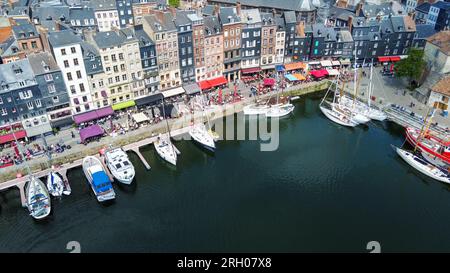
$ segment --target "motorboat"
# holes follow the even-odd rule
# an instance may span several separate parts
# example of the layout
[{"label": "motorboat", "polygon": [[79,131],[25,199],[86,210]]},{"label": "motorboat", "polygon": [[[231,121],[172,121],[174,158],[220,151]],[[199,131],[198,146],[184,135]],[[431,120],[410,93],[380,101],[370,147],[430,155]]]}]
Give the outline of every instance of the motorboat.
[{"label": "motorboat", "polygon": [[430,163],[408,151],[399,148],[391,145],[400,157],[411,166],[415,169],[424,174],[438,181],[446,183],[450,183],[450,177],[448,173]]},{"label": "motorboat", "polygon": [[163,159],[171,164],[176,166],[177,162],[177,154],[175,150],[175,148],[170,139],[168,135],[164,135],[160,134],[157,139],[154,143],[155,149],[158,155]]},{"label": "motorboat", "polygon": [[102,202],[115,199],[115,193],[110,180],[100,160],[93,156],[88,156],[83,159],[82,164],[82,168],[92,190],[96,196],[97,200],[100,202]]},{"label": "motorboat", "polygon": [[214,139],[208,132],[208,131],[203,123],[201,123],[192,126],[189,131],[189,134],[194,141],[206,149],[213,152],[215,151],[215,144]]},{"label": "motorboat", "polygon": [[135,174],[135,170],[133,165],[130,161],[127,154],[123,149],[119,148],[107,150],[104,154],[105,158],[105,163],[108,168],[115,179],[117,179],[120,183],[127,184],[127,185],[131,184],[134,178]]},{"label": "motorboat", "polygon": [[286,104],[282,104],[272,105],[270,108],[266,113],[266,117],[270,117],[272,118],[279,117],[283,117],[288,115],[293,112],[293,111],[295,107],[293,104],[289,103],[284,103]]},{"label": "motorboat", "polygon": [[33,176],[32,176],[26,187],[26,205],[30,213],[33,218],[38,220],[46,217],[50,214],[51,210],[51,201],[49,193],[43,182],[39,179]]},{"label": "motorboat", "polygon": [[52,171],[48,174],[47,179],[47,187],[49,192],[52,196],[57,197],[62,196],[64,189],[64,184],[62,178],[55,172]]}]

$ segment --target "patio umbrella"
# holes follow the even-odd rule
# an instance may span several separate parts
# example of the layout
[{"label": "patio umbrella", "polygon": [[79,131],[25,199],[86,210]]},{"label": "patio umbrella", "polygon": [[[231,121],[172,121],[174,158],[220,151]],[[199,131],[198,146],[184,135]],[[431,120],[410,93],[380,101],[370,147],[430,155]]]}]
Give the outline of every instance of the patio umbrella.
[{"label": "patio umbrella", "polygon": [[14,151],[17,156],[17,157],[21,158],[21,156],[19,150],[17,146],[17,143],[15,142],[13,142]]}]

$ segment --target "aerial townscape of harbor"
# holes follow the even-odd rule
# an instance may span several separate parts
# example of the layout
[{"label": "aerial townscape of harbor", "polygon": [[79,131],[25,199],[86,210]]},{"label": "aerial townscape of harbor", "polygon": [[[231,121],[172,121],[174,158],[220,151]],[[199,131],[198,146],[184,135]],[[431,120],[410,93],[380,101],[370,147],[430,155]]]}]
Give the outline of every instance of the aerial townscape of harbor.
[{"label": "aerial townscape of harbor", "polygon": [[374,249],[383,252],[449,252],[450,172],[450,8],[450,0],[31,0],[7,0],[0,5],[0,252],[145,252],[369,252]]}]

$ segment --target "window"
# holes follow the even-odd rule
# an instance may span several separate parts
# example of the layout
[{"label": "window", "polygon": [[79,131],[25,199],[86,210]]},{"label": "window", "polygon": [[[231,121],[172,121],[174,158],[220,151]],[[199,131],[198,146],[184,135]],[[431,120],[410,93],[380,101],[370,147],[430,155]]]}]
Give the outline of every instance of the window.
[{"label": "window", "polygon": [[53,80],[52,74],[45,74],[44,77],[44,79],[48,82]]},{"label": "window", "polygon": [[34,109],[34,107],[32,103],[33,102],[27,102],[27,107],[29,110]]},{"label": "window", "polygon": [[61,53],[62,55],[66,55],[66,50],[65,49],[61,49]]},{"label": "window", "polygon": [[73,60],[75,66],[79,65],[78,59],[76,58],[74,59]]},{"label": "window", "polygon": [[1,115],[4,116],[8,114],[6,109],[5,108],[1,108],[0,111]]},{"label": "window", "polygon": [[72,72],[69,72],[65,75],[67,75],[67,79],[70,81],[73,79],[71,73]]},{"label": "window", "polygon": [[48,87],[48,91],[49,93],[53,93],[56,92],[56,89],[54,84],[50,84],[46,87]]},{"label": "window", "polygon": [[32,41],[31,44],[32,48],[37,48],[37,44],[36,41]]},{"label": "window", "polygon": [[36,99],[38,100],[35,100],[35,104],[37,108],[43,107],[42,106],[42,104],[40,99]]},{"label": "window", "polygon": [[67,68],[69,67],[69,63],[68,60],[64,60],[64,67]]},{"label": "window", "polygon": [[76,51],[75,47],[71,47],[71,53],[76,53]]},{"label": "window", "polygon": [[81,71],[76,71],[77,78],[80,79],[82,78],[81,73]]},{"label": "window", "polygon": [[84,84],[82,83],[79,84],[80,90],[82,92],[84,92],[85,91]]},{"label": "window", "polygon": [[33,97],[32,91],[31,90],[27,90],[25,91],[21,91],[19,94],[20,99],[25,100],[23,99],[28,99],[32,97]]}]

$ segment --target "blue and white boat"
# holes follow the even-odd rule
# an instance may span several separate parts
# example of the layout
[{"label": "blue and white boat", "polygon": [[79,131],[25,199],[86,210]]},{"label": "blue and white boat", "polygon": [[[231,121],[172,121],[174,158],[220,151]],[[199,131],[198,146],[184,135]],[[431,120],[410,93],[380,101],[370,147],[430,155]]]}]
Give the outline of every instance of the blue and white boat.
[{"label": "blue and white boat", "polygon": [[56,172],[51,171],[48,175],[47,180],[47,187],[50,194],[55,197],[59,197],[62,196],[64,189],[64,185],[63,181]]},{"label": "blue and white boat", "polygon": [[31,177],[31,178],[27,185],[26,190],[26,204],[31,216],[35,219],[39,220],[45,218],[50,214],[51,208],[51,202],[49,193],[47,189],[44,184],[41,180],[35,177]]},{"label": "blue and white boat", "polygon": [[88,156],[83,159],[82,166],[83,170],[88,181],[91,187],[99,202],[102,202],[110,200],[115,199],[115,193],[110,180],[100,160],[93,156]]}]

